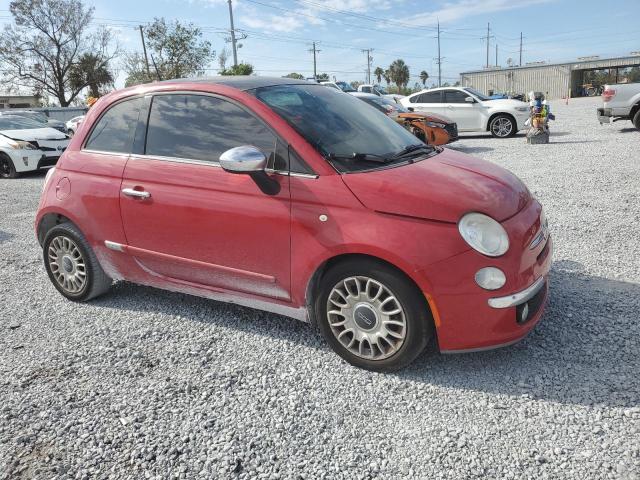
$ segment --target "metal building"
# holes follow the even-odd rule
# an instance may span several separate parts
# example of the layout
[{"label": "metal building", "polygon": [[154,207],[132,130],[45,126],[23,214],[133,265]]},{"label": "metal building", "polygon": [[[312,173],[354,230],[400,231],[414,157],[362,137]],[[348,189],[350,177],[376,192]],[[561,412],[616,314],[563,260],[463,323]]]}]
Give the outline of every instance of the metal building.
[{"label": "metal building", "polygon": [[[472,87],[484,93],[495,92],[510,93],[514,94],[521,93],[525,94],[530,91],[538,91],[547,93],[548,98],[559,98],[566,97],[569,93],[572,97],[584,95],[585,86],[596,72],[601,79],[605,79],[607,83],[616,83],[628,81],[638,81],[635,76],[640,65],[640,54],[632,56],[603,59],[592,57],[567,63],[537,63],[508,68],[492,67],[486,69],[466,72],[460,74],[460,82],[462,86]],[[634,80],[628,80],[629,74],[635,67]]]}]

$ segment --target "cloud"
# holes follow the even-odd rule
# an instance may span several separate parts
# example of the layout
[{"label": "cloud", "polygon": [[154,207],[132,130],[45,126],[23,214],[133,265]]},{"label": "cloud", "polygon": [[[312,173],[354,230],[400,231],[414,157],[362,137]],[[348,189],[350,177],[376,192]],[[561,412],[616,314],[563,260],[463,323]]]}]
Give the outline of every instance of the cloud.
[{"label": "cloud", "polygon": [[407,19],[405,22],[419,26],[430,26],[434,25],[439,21],[442,23],[449,23],[472,16],[508,10],[523,8],[536,4],[547,3],[552,0],[522,0],[518,1],[508,0],[461,0],[461,1],[445,3],[442,7],[431,12],[418,13]]}]

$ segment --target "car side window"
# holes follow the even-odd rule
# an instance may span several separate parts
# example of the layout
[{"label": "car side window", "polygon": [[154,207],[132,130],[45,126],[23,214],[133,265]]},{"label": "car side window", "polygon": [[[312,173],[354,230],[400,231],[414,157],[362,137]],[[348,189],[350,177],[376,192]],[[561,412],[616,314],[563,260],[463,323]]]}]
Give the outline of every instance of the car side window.
[{"label": "car side window", "polygon": [[135,132],[139,114],[142,103],[142,98],[138,97],[133,99],[123,101],[116,104],[107,110],[96,123],[86,143],[84,149],[117,153],[131,153],[132,149],[133,137]]},{"label": "car side window", "polygon": [[441,92],[439,91],[433,92],[423,93],[411,98],[411,103],[441,103]]},{"label": "car side window", "polygon": [[276,136],[267,128],[265,124],[243,109],[231,102],[212,96],[192,94],[170,94],[154,96],[149,117],[145,154],[218,163],[221,154],[229,149],[243,145],[253,145],[262,151],[272,164],[276,146]]},{"label": "car side window", "polygon": [[445,90],[445,103],[466,103],[465,98],[469,96],[469,95],[461,91],[457,90]]}]

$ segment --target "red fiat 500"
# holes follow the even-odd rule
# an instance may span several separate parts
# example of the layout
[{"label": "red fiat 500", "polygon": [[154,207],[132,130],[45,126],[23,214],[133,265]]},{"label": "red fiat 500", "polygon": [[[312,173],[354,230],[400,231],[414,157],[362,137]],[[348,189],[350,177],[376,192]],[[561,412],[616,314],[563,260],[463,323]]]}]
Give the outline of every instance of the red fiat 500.
[{"label": "red fiat 500", "polygon": [[547,278],[551,261],[551,241],[541,206],[517,177],[496,165],[449,150],[427,146],[395,122],[352,96],[304,81],[258,77],[222,78],[165,82],[121,90],[100,99],[90,111],[55,169],[47,175],[36,221],[37,237],[43,249],[45,267],[53,284],[66,298],[83,302],[106,292],[113,280],[123,280],[255,307],[314,323],[337,353],[356,366],[388,372],[412,362],[435,335],[440,351],[455,352],[485,349],[510,344],[524,337],[540,319],[547,296]]}]

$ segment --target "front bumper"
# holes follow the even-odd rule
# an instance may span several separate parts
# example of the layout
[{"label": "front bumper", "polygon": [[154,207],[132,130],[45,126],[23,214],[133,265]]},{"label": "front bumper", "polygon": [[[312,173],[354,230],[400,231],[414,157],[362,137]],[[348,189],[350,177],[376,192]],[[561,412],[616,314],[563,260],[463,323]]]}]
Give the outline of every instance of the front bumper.
[{"label": "front bumper", "polygon": [[[471,250],[434,264],[422,271],[431,285],[430,297],[437,311],[436,327],[439,347],[442,352],[455,352],[485,350],[514,343],[526,336],[535,326],[541,318],[548,298],[548,277],[552,260],[552,241],[551,236],[531,249],[532,241],[540,230],[540,205],[532,201],[523,211],[502,224],[510,234],[511,248],[502,258],[489,258]],[[501,289],[494,291],[483,290],[474,281],[475,272],[487,266],[499,267],[505,274],[507,282]]]}]

